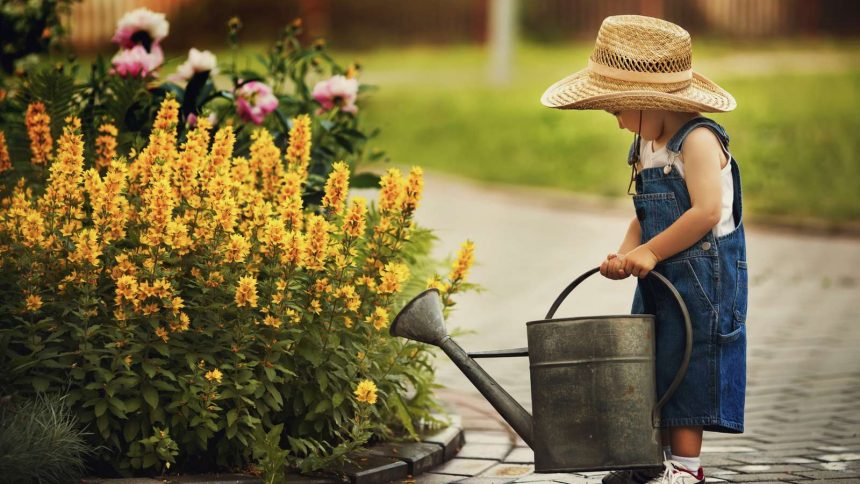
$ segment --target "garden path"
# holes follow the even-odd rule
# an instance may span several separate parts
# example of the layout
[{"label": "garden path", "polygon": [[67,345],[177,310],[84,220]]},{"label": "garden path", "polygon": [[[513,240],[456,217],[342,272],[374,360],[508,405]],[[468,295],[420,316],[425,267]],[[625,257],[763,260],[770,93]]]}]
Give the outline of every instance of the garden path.
[{"label": "garden path", "polygon": [[[747,225],[750,296],[748,320],[748,384],[745,434],[736,435],[706,433],[703,458],[706,465],[739,466],[773,480],[793,480],[783,475],[787,472],[798,479],[860,478],[860,356],[860,289],[860,238],[809,235]],[[594,267],[619,244],[632,214],[627,200],[602,200],[553,191],[482,185],[437,174],[425,176],[425,194],[416,219],[423,226],[432,228],[438,237],[437,256],[454,255],[463,239],[474,240],[476,261],[468,280],[483,286],[484,292],[458,295],[448,326],[472,332],[455,338],[468,351],[526,347],[526,321],[541,319],[556,296],[573,278]],[[628,313],[635,280],[609,281],[596,275],[581,285],[559,309],[560,316]],[[531,406],[528,366],[526,358],[481,360],[481,365],[529,410]],[[452,396],[481,398],[467,379],[443,356],[438,359],[438,378]],[[772,464],[787,464],[777,471]],[[731,470],[723,478],[731,481]]]}]

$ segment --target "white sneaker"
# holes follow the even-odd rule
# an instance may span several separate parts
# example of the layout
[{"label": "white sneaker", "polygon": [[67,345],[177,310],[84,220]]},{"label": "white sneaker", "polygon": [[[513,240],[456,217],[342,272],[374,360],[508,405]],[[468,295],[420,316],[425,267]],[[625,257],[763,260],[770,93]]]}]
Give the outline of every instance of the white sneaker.
[{"label": "white sneaker", "polygon": [[676,461],[666,460],[664,463],[665,468],[662,475],[651,480],[646,484],[705,484],[704,470],[700,466],[695,474]]}]

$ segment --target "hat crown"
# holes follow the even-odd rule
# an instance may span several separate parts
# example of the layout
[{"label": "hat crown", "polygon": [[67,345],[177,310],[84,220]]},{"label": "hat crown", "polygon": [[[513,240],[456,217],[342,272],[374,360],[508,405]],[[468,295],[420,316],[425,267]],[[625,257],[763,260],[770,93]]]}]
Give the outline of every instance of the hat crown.
[{"label": "hat crown", "polygon": [[634,15],[608,16],[600,26],[591,60],[596,63],[620,70],[648,73],[674,73],[687,71],[692,68],[692,49],[690,34],[681,27],[673,23],[656,18]]}]

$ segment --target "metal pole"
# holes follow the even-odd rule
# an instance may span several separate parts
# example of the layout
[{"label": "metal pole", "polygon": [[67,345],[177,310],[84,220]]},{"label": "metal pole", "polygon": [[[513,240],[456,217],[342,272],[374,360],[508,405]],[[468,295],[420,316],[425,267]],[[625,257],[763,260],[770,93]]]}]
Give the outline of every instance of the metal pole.
[{"label": "metal pole", "polygon": [[490,81],[495,84],[504,84],[510,82],[513,51],[516,39],[517,0],[491,0],[489,14],[490,18],[489,27],[490,69]]}]

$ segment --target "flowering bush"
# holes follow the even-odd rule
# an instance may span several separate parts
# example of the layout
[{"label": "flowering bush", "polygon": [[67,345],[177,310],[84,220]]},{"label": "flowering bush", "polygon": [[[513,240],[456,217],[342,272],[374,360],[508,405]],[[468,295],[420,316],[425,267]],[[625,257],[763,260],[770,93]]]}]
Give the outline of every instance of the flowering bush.
[{"label": "flowering bush", "polygon": [[[369,205],[360,197],[349,198],[349,166],[333,162],[318,209],[306,206],[301,195],[308,178],[313,136],[309,115],[292,118],[287,150],[283,154],[266,128],[254,130],[247,156],[235,156],[235,127],[223,126],[215,132],[205,117],[179,143],[180,105],[170,97],[162,103],[146,145],[127,160],[116,156],[113,130],[106,129],[95,139],[97,158],[88,169],[80,119],[68,118],[55,146],[37,102],[27,107],[33,164],[47,164],[43,193],[37,195],[23,178],[0,204],[0,388],[10,392],[68,392],[67,402],[94,433],[104,462],[120,471],[176,469],[186,471],[210,465],[243,466],[256,455],[279,456],[307,471],[341,458],[374,435],[415,434],[415,426],[434,410],[432,355],[427,345],[389,337],[385,329],[404,300],[427,286],[429,234],[411,221],[422,194],[422,171],[414,167],[406,177],[392,168],[381,178],[378,205]],[[448,278],[433,276],[429,283],[448,296],[461,288],[472,257],[467,243]]]},{"label": "flowering bush", "polygon": [[[228,25],[229,42],[234,51],[232,62],[220,63],[213,53],[192,48],[187,58],[174,73],[165,76],[160,72],[164,59],[162,47],[168,38],[169,24],[163,14],[140,8],[127,13],[119,20],[113,41],[120,48],[109,63],[101,59],[84,69],[90,73],[84,82],[76,74],[82,66],[72,62],[34,66],[21,72],[21,77],[0,77],[0,133],[3,137],[0,149],[8,153],[9,167],[16,167],[15,176],[26,176],[31,183],[38,183],[45,176],[29,162],[34,154],[23,127],[29,105],[41,103],[50,135],[56,138],[62,133],[63,119],[73,114],[81,118],[81,130],[87,140],[85,147],[86,160],[93,159],[99,147],[95,140],[106,132],[115,132],[112,150],[121,157],[141,150],[150,136],[158,105],[170,95],[179,103],[177,141],[182,143],[199,118],[205,117],[216,130],[225,126],[233,126],[236,155],[248,156],[256,128],[262,126],[268,130],[277,146],[286,146],[292,125],[290,120],[301,114],[309,114],[313,136],[307,176],[302,195],[307,204],[318,204],[323,194],[323,185],[335,160],[345,160],[353,172],[365,162],[382,160],[384,153],[378,150],[367,151],[366,143],[377,134],[362,127],[359,107],[360,94],[366,87],[358,82],[359,69],[355,64],[344,68],[333,60],[322,40],[304,46],[299,40],[302,30],[301,20],[296,20],[285,27],[261,63],[255,66],[244,66],[236,59],[241,23],[235,18]],[[380,179],[370,172],[350,176],[353,186],[375,187]],[[0,165],[0,194],[8,194],[15,183]]]}]

